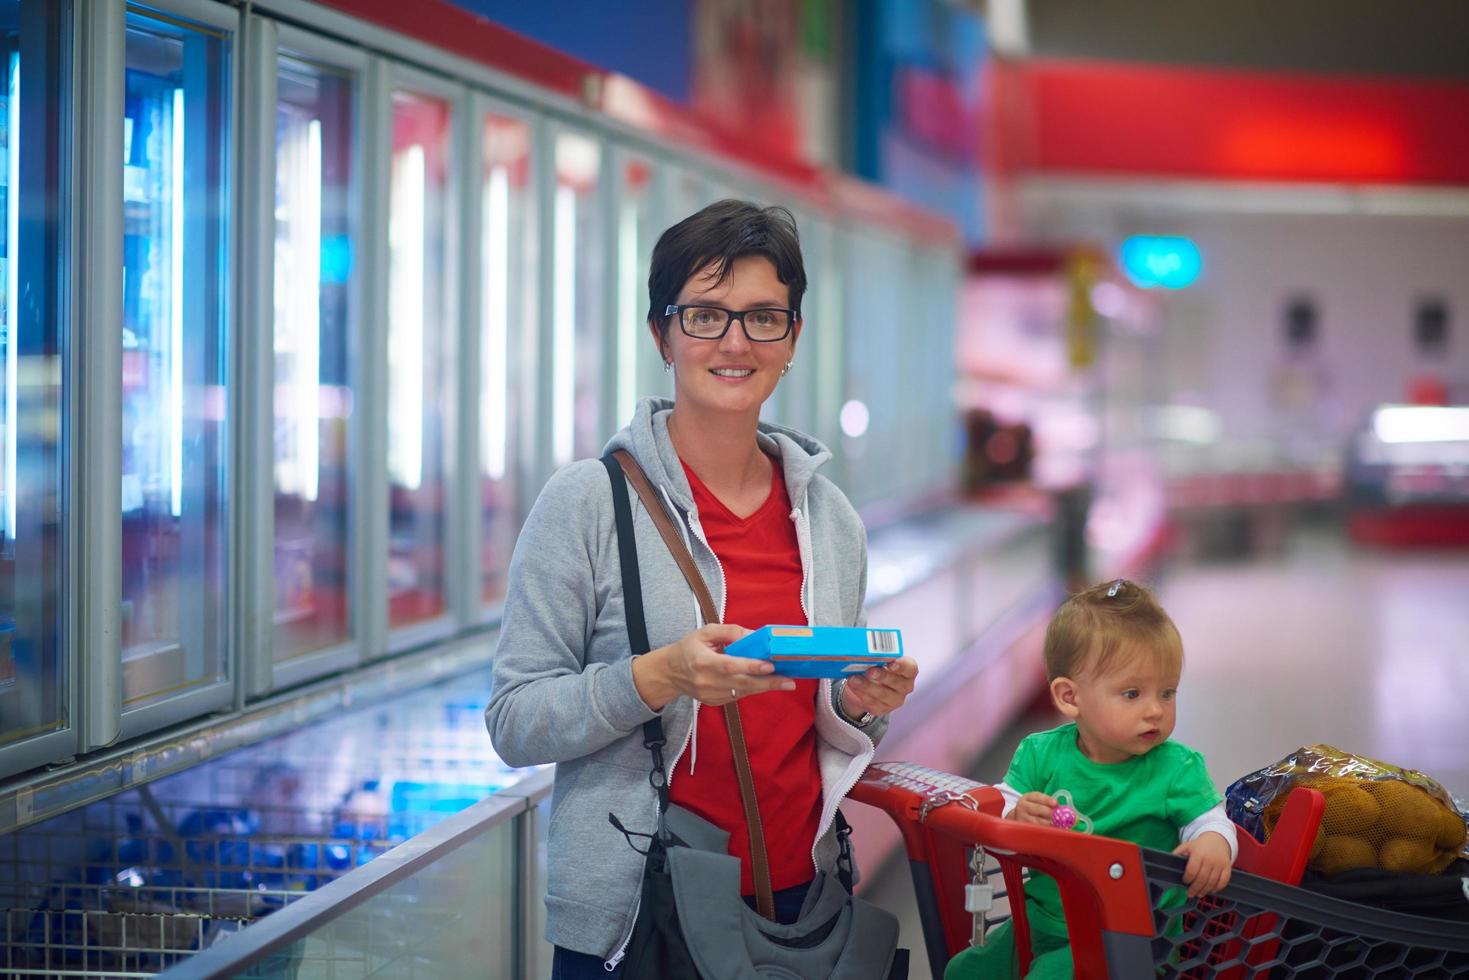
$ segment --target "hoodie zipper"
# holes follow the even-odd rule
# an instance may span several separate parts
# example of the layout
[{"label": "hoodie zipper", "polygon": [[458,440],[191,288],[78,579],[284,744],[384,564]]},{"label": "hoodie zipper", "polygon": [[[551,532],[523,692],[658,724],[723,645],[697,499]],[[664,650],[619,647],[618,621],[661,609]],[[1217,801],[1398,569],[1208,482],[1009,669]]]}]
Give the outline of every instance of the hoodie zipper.
[{"label": "hoodie zipper", "polygon": [[798,550],[801,559],[803,575],[800,592],[800,603],[806,619],[806,626],[814,625],[814,618],[808,601],[813,562],[810,557],[809,528],[806,523],[806,518],[800,507],[795,507],[789,515],[794,524],[797,536]]},{"label": "hoodie zipper", "polygon": [[[615,953],[608,960],[604,961],[604,969],[609,973],[614,971],[624,959],[633,934],[641,902],[641,889],[639,889],[628,931]],[[694,706],[690,727],[678,751],[666,766],[669,793],[677,765],[693,741],[697,724],[697,717],[700,707],[697,701]],[[719,570],[721,588],[719,606],[719,614],[722,621],[727,596],[724,571],[717,555],[709,545],[696,520],[689,518],[685,524],[693,527],[696,535],[714,557]],[[667,492],[660,487],[664,500],[668,500]],[[655,815],[657,803],[655,798]]]},{"label": "hoodie zipper", "polygon": [[[811,548],[808,516],[801,507],[794,507],[790,516],[796,527],[798,546],[802,562],[803,576],[800,599],[809,626],[814,620],[807,597],[815,590],[810,587],[814,562],[810,555]],[[839,806],[861,775],[860,769],[843,784],[835,788],[834,796]],[[818,875],[821,870],[816,853],[819,842],[824,835],[824,830],[812,841],[811,858],[814,871]],[[853,732],[867,742],[867,752],[875,752],[875,745],[869,736],[853,727]],[[835,692],[829,685],[824,698],[829,709]],[[840,717],[835,717],[838,723],[845,724]]]},{"label": "hoodie zipper", "polygon": [[[844,785],[840,785],[833,795],[837,802],[833,809],[832,821],[834,824],[836,811],[851,789],[860,778],[866,767],[861,767],[846,780]],[[820,875],[821,869],[816,853],[819,842],[825,834],[825,828],[816,836],[811,848],[811,858],[814,872]],[[867,752],[875,754],[875,744],[867,734],[854,728],[853,732],[865,740],[868,747]],[[827,702],[828,708],[834,711],[831,707],[831,699],[828,695]],[[839,717],[835,719],[840,723],[844,724]]]}]

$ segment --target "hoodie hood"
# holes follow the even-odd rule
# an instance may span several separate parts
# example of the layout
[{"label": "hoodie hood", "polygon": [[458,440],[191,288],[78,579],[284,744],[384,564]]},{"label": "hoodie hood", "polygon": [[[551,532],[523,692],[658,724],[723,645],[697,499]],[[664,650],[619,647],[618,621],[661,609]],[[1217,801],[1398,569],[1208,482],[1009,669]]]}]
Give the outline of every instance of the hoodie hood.
[{"label": "hoodie hood", "polygon": [[[696,512],[692,492],[666,427],[675,403],[670,399],[650,397],[640,401],[630,424],[613,436],[604,449],[604,453],[619,449],[629,450],[653,483],[665,492],[676,506],[687,512]],[[762,450],[780,459],[787,490],[794,508],[802,508],[809,486],[819,467],[831,458],[831,452],[817,440],[794,429],[761,421],[757,427],[757,441]]]}]

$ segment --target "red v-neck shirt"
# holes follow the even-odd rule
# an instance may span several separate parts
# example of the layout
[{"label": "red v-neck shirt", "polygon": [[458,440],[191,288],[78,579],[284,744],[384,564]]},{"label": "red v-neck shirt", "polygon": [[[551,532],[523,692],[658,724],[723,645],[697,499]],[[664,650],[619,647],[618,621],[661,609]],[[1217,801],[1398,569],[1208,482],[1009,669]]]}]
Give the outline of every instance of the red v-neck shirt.
[{"label": "red v-neck shirt", "polygon": [[[813,877],[812,849],[821,814],[822,792],[814,723],[817,680],[797,680],[794,692],[775,691],[743,697],[737,704],[747,743],[771,871],[773,891],[804,884]],[[755,513],[739,519],[684,465],[705,537],[719,559],[726,584],[725,622],[753,629],[772,624],[807,625],[801,602],[802,568],[790,501],[779,460],[774,460],[771,494]],[[722,707],[699,706],[696,744],[683,752],[670,780],[670,799],[729,832],[729,853],[741,859],[741,892],[754,893],[748,833]]]}]

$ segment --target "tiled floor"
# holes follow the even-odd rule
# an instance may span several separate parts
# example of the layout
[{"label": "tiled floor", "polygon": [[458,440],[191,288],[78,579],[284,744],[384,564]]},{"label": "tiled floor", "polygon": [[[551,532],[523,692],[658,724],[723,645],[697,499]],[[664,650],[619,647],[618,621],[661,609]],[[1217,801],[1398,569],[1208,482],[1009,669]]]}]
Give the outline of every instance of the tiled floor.
[{"label": "tiled floor", "polygon": [[1382,552],[1351,549],[1335,534],[1297,534],[1285,556],[1271,563],[1175,568],[1164,579],[1160,595],[1183,635],[1187,658],[1175,737],[1203,752],[1221,785],[1280,758],[1299,746],[1319,742],[1428,773],[1459,797],[1469,795],[1469,553]]},{"label": "tiled floor", "polygon": [[[1219,788],[1303,745],[1320,742],[1428,773],[1461,799],[1469,798],[1469,553],[1386,552],[1354,549],[1332,531],[1296,531],[1282,556],[1231,564],[1176,564],[1160,576],[1159,595],[1183,634],[1187,658],[1175,738],[1203,751]],[[878,870],[870,898],[900,915],[901,943],[913,949],[911,980],[930,978],[905,861]],[[1054,716],[1040,712],[1013,725],[976,764],[970,775],[987,782],[1001,779],[1015,745],[1025,734],[1057,723]]]}]

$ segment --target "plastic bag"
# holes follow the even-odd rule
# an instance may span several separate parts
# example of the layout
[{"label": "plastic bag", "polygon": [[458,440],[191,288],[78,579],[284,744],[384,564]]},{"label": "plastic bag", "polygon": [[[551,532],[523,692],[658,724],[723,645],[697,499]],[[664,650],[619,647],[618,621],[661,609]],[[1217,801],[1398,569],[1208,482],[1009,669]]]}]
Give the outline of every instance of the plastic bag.
[{"label": "plastic bag", "polygon": [[1458,856],[1469,857],[1464,810],[1440,784],[1417,770],[1408,770],[1322,744],[1303,747],[1280,761],[1237,780],[1226,790],[1226,808],[1231,819],[1262,841],[1267,841],[1290,790],[1302,786],[1322,791],[1327,808],[1308,863],[1311,868],[1328,875],[1355,868],[1371,868],[1410,873],[1440,873]]}]

